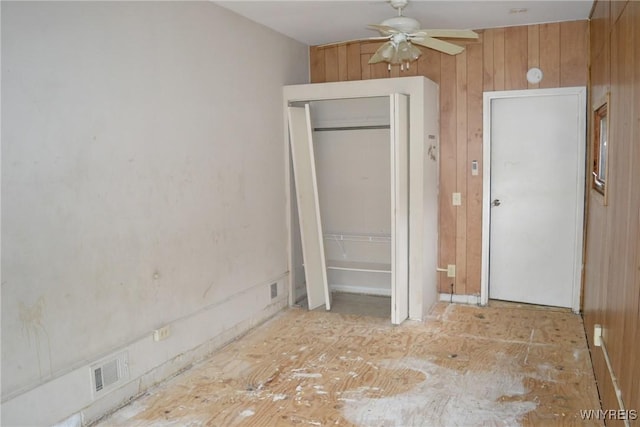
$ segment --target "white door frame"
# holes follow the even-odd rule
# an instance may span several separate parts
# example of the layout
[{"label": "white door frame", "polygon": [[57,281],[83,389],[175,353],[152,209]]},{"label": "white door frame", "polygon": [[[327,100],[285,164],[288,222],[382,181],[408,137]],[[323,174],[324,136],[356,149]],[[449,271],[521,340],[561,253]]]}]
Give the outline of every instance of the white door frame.
[{"label": "white door frame", "polygon": [[393,324],[399,324],[409,317],[409,223],[408,219],[409,211],[409,119],[408,115],[409,103],[409,96],[403,94],[396,93],[389,95],[390,113],[390,129],[391,191],[392,246],[391,251],[391,288],[392,302],[391,315]]},{"label": "white door frame", "polygon": [[[439,136],[438,119],[438,85],[422,76],[284,86],[283,91],[283,111],[287,112],[288,103],[316,100],[388,96],[394,93],[409,94],[409,150],[411,154],[409,158],[409,284],[409,318],[413,320],[422,320],[437,301],[437,247],[438,223],[437,186],[438,168],[436,159],[433,155],[436,151]],[[291,198],[287,189],[287,211],[289,264],[288,288],[290,305],[294,304],[293,297],[295,282],[294,277],[295,273],[292,244]],[[289,140],[288,133],[284,132],[286,189],[291,188]],[[287,129],[286,112],[283,116],[283,129]]]},{"label": "white door frame", "polygon": [[[573,95],[578,97],[580,112],[577,123],[578,139],[585,142],[578,173],[584,176],[585,171],[586,143],[586,87],[569,87],[567,88],[537,89],[523,90],[485,92],[483,100],[483,181],[482,238],[481,305],[487,305],[489,297],[489,279],[490,235],[491,211],[490,207],[491,199],[491,111],[492,101],[496,99],[562,95]],[[572,290],[572,310],[576,313],[580,313],[580,305],[581,283],[583,263],[583,230],[585,181],[579,181],[577,191],[576,222],[576,236],[575,249],[576,253],[574,269],[574,280]]]}]

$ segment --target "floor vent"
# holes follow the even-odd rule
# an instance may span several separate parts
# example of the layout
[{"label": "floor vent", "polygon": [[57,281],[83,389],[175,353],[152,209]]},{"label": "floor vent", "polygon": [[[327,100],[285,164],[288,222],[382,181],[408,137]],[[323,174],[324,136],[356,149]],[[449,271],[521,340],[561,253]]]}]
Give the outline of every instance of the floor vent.
[{"label": "floor vent", "polygon": [[128,380],[129,375],[128,368],[128,356],[126,352],[124,352],[111,357],[91,366],[93,391],[94,398],[98,397]]}]

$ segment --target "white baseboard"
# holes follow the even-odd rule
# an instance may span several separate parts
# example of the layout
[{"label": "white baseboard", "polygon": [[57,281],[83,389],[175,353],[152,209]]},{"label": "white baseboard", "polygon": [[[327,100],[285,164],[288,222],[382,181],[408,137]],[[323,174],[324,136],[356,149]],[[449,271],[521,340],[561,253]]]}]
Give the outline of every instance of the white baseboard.
[{"label": "white baseboard", "polygon": [[[67,373],[3,402],[1,406],[1,424],[15,426],[53,425],[70,426],[88,425],[122,406],[143,393],[150,387],[179,373],[204,359],[222,346],[278,313],[288,305],[288,295],[284,276],[253,286],[231,297],[196,312],[190,316],[171,323],[171,336],[163,341],[155,342],[151,334],[122,348],[114,349],[112,354],[127,351],[129,360],[129,382],[96,399],[92,397],[91,370],[92,361]],[[270,285],[273,281],[278,283],[278,297],[270,299]]]},{"label": "white baseboard", "polygon": [[439,300],[445,302],[450,302],[462,304],[476,305],[480,305],[480,295],[459,295],[455,294],[453,295],[446,293],[439,293]]}]

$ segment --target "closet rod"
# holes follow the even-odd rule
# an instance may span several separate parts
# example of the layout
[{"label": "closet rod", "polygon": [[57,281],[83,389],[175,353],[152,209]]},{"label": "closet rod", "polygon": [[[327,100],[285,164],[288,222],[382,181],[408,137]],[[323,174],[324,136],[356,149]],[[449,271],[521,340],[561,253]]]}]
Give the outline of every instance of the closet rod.
[{"label": "closet rod", "polygon": [[386,129],[390,129],[390,125],[363,125],[359,126],[355,126],[333,127],[320,127],[314,128],[314,131],[336,131],[359,130],[365,130]]},{"label": "closet rod", "polygon": [[332,234],[328,233],[323,235],[324,239],[339,241],[367,242],[391,242],[391,235],[382,235],[346,234],[345,233],[339,234]]}]

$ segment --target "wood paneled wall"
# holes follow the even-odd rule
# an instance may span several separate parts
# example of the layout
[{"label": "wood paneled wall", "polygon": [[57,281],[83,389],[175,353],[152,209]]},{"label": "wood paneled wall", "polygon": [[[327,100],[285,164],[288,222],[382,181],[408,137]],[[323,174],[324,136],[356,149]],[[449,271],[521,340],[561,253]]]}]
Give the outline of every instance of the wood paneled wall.
[{"label": "wood paneled wall", "polygon": [[[311,83],[422,75],[440,84],[440,140],[439,265],[456,264],[457,278],[448,280],[445,273],[440,276],[440,291],[449,293],[453,284],[455,294],[480,294],[482,221],[482,151],[483,91],[582,86],[587,85],[588,21],[569,22],[480,30],[480,40],[465,43],[466,50],[455,57],[424,48],[422,56],[407,70],[401,71],[399,66],[395,66],[389,71],[386,63],[369,65],[368,60],[381,43],[354,43],[323,48],[311,47]],[[537,85],[530,85],[525,78],[527,69],[534,66],[542,68],[544,79]],[[454,207],[450,201],[454,192],[462,193],[462,206]],[[471,163],[475,159],[480,165],[479,176],[471,176]]]},{"label": "wood paneled wall", "polygon": [[[593,324],[601,324],[604,328],[604,337],[613,366],[621,386],[623,399],[628,409],[640,410],[640,187],[640,1],[597,1],[593,9],[590,30],[590,87],[592,108],[599,106],[610,92],[609,110],[609,160],[607,182],[607,200],[593,189],[589,191],[587,224],[584,299],[585,326],[592,351],[595,372],[604,409],[618,409],[618,404],[601,349],[593,347]],[[613,420],[606,425],[618,425]]]}]

